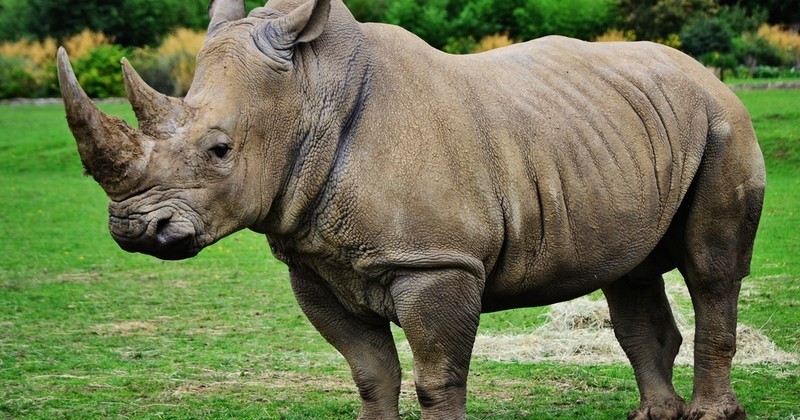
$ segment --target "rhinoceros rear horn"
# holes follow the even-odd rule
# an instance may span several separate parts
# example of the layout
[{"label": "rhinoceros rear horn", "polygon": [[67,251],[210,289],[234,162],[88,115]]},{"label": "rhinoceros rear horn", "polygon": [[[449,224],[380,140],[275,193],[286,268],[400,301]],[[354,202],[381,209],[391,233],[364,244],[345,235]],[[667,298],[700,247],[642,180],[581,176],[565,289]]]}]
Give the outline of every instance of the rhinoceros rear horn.
[{"label": "rhinoceros rear horn", "polygon": [[126,58],[122,58],[122,64],[123,78],[128,99],[138,119],[140,128],[144,133],[155,137],[168,136],[175,133],[177,129],[185,123],[187,113],[182,100],[161,94],[147,84],[138,74]]},{"label": "rhinoceros rear horn", "polygon": [[80,86],[72,69],[66,52],[62,46],[58,52],[58,77],[66,112],[67,120],[77,144],[81,159],[86,170],[103,188],[109,195],[123,193],[131,188],[131,183],[139,178],[142,159],[142,145],[137,141],[138,133],[121,119],[106,115],[99,110]]}]

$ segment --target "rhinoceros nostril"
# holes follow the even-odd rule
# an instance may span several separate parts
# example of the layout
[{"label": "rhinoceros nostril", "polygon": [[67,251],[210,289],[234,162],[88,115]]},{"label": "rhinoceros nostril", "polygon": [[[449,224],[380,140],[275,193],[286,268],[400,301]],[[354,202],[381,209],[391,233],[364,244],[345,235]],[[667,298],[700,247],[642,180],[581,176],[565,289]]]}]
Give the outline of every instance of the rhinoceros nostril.
[{"label": "rhinoceros nostril", "polygon": [[172,217],[168,217],[163,219],[158,220],[156,227],[156,236],[160,238],[161,237],[165,235],[165,232],[170,223]]}]

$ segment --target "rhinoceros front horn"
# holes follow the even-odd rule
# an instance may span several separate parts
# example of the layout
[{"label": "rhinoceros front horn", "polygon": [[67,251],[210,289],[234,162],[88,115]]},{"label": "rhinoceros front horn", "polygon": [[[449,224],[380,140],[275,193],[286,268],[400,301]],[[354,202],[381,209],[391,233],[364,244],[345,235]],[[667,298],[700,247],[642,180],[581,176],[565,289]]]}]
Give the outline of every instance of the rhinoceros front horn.
[{"label": "rhinoceros front horn", "polygon": [[85,168],[109,195],[118,195],[125,194],[135,188],[135,182],[140,178],[145,162],[142,146],[138,140],[140,134],[121,119],[106,115],[99,110],[80,86],[72,69],[67,53],[62,46],[58,52],[58,71],[59,83],[65,107],[68,124],[76,140],[80,157]]}]

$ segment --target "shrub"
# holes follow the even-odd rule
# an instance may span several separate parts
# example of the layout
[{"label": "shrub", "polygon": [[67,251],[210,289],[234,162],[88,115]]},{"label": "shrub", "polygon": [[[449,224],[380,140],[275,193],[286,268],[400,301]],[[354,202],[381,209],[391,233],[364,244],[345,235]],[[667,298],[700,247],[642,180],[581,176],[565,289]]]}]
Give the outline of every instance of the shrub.
[{"label": "shrub", "polygon": [[639,39],[648,40],[668,39],[670,34],[679,33],[684,23],[694,18],[704,18],[712,15],[718,6],[718,0],[618,0],[620,15],[624,16],[626,27],[634,30]]},{"label": "shrub", "polygon": [[756,67],[760,65],[773,66],[780,66],[784,64],[785,59],[780,49],[776,46],[770,43],[763,37],[753,34],[746,33],[741,36],[734,39],[732,43],[733,48],[733,52],[738,62],[743,64],[754,71]]},{"label": "shrub", "polygon": [[79,82],[89,97],[105,98],[125,96],[122,74],[120,70],[120,59],[129,53],[129,49],[116,45],[101,45],[74,61],[74,69]]},{"label": "shrub", "polygon": [[85,30],[64,40],[62,44],[69,54],[72,59],[76,59],[85,55],[103,45],[109,45],[112,43],[112,39],[101,33],[85,29]]},{"label": "shrub", "polygon": [[376,22],[380,21],[391,3],[391,0],[344,0],[345,3],[356,19],[362,22]]},{"label": "shrub", "polygon": [[[55,68],[56,43],[51,39],[40,41],[22,40],[0,44],[0,57],[5,57],[2,81],[9,85],[7,91],[16,91],[16,96],[35,97],[57,94],[57,86]],[[17,91],[19,86],[25,86],[24,90]],[[17,66],[12,71],[11,66]],[[5,97],[12,94],[7,92]]]},{"label": "shrub", "polygon": [[451,38],[448,42],[442,49],[446,52],[453,54],[467,54],[473,52],[478,45],[478,41],[472,36],[465,36],[467,37],[455,38]]},{"label": "shrub", "polygon": [[780,26],[763,24],[757,31],[757,35],[765,39],[770,44],[776,47],[781,53],[784,60],[784,64],[789,65],[793,65],[800,64],[800,38],[800,34],[795,33],[781,29]]},{"label": "shrub", "polygon": [[131,61],[139,74],[152,88],[164,94],[173,95],[177,89],[175,80],[172,74],[172,65],[169,60],[159,57],[155,51],[150,49],[142,49],[136,51]]},{"label": "shrub", "polygon": [[662,38],[658,37],[659,38],[654,39],[654,42],[671,47],[671,48],[680,49],[682,46],[682,40],[678,34],[668,34],[666,38]]},{"label": "shrub", "polygon": [[697,19],[684,25],[680,35],[683,51],[695,57],[699,57],[709,53],[726,54],[732,51],[732,41],[735,36],[733,30],[727,22],[718,18],[711,18],[709,19]]},{"label": "shrub", "polygon": [[526,0],[523,6],[513,12],[520,30],[519,36],[524,39],[536,38],[547,35],[556,34],[588,40],[595,38],[617,23],[618,13],[618,2],[611,0]]},{"label": "shrub", "polygon": [[30,60],[31,65],[42,66],[47,64],[53,62],[57,48],[55,42],[51,39],[47,39],[43,41],[32,41],[25,39],[14,42],[7,42],[0,45],[0,55],[8,57],[22,57]]},{"label": "shrub", "polygon": [[185,94],[188,90],[193,79],[195,67],[195,59],[205,40],[205,32],[198,31],[194,31],[187,29],[178,29],[164,41],[157,51],[160,56],[173,58],[175,64],[172,73],[175,78],[178,90],[177,94]]},{"label": "shrub", "polygon": [[718,76],[720,80],[725,81],[726,71],[731,71],[735,70],[738,64],[734,55],[729,53],[721,54],[718,52],[712,52],[701,55],[698,60],[706,66],[717,69],[719,72]]},{"label": "shrub", "polygon": [[150,45],[156,43],[175,28],[185,26],[199,29],[205,27],[208,22],[206,16],[207,0],[90,0],[74,1],[52,0],[29,0],[23,8],[30,16],[27,20],[23,33],[27,33],[40,39],[47,37],[62,39],[78,33],[87,28],[111,36],[116,42],[126,46],[135,46]]},{"label": "shrub", "polygon": [[759,6],[752,9],[745,8],[739,5],[733,6],[722,6],[717,14],[718,18],[726,22],[736,34],[755,32],[760,26],[766,22],[768,18],[768,14],[767,10]]},{"label": "shrub", "polygon": [[753,78],[775,78],[782,77],[783,73],[780,68],[776,67],[768,66],[757,66],[753,72],[752,75]]},{"label": "shrub", "polygon": [[496,34],[483,37],[472,50],[473,53],[478,53],[492,50],[498,48],[508,46],[514,44],[514,42],[507,33],[502,34]]},{"label": "shrub", "polygon": [[430,0],[424,3],[420,3],[415,0],[395,0],[388,8],[384,17],[386,22],[402,26],[414,33],[436,48],[442,48],[447,45],[451,38],[461,38],[455,30],[453,20],[448,13],[449,0]]},{"label": "shrub", "polygon": [[[55,96],[59,94],[55,64],[57,44],[52,38],[47,38],[41,41],[22,40],[0,45],[0,55],[7,57],[15,57],[19,60],[6,60],[5,66],[15,65],[20,66],[14,74],[16,78],[15,86],[26,86],[26,90],[18,93],[27,97]],[[75,60],[92,53],[101,46],[110,47],[110,39],[102,34],[86,30],[81,33],[63,40],[63,44],[70,54],[71,58]]]},{"label": "shrub", "polygon": [[135,61],[137,68],[141,75],[154,89],[169,95],[182,96],[187,93],[193,79],[195,67],[195,58],[205,39],[205,33],[186,29],[179,29],[163,41],[157,49],[144,49],[137,51]]},{"label": "shrub", "polygon": [[616,29],[611,29],[599,36],[594,39],[595,42],[613,42],[636,41],[636,36],[634,31],[630,30],[624,31]]},{"label": "shrub", "polygon": [[25,70],[29,65],[28,60],[20,57],[12,57],[0,55],[0,80],[3,80],[0,84],[0,99],[5,99],[19,97],[28,97],[39,88],[33,76]]},{"label": "shrub", "polygon": [[454,15],[454,28],[461,37],[469,36],[475,39],[479,39],[501,33],[507,33],[510,39],[518,37],[518,29],[514,17],[514,10],[521,6],[524,0],[471,0],[458,4],[461,8]]},{"label": "shrub", "polygon": [[15,41],[25,37],[30,37],[32,34],[27,30],[29,29],[31,17],[29,0],[0,0],[0,42],[5,41]]}]

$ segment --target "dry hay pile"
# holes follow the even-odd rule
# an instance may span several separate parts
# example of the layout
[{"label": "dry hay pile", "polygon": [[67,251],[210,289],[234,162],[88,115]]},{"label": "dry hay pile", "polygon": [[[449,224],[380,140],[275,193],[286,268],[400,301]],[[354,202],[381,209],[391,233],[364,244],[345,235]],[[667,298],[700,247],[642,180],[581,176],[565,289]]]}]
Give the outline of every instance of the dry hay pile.
[{"label": "dry hay pile", "polygon": [[[627,358],[616,340],[612,329],[606,300],[595,300],[583,297],[574,300],[552,305],[548,317],[548,322],[528,334],[514,335],[478,335],[473,352],[473,357],[501,361],[542,362],[546,361],[579,364],[601,364],[628,363]],[[762,333],[754,328],[740,324],[738,328],[737,351],[734,364],[780,363],[798,363],[800,359],[796,355],[782,351]],[[668,285],[667,290],[678,327],[684,339],[675,363],[687,365],[693,364],[694,334],[694,321],[680,314],[674,303],[674,296],[681,294],[687,299],[685,287]]]}]

